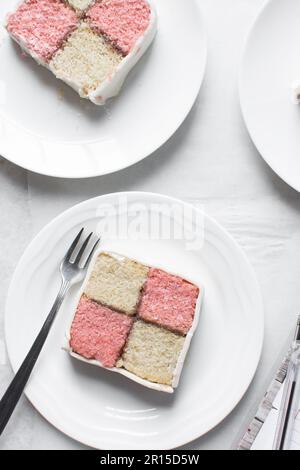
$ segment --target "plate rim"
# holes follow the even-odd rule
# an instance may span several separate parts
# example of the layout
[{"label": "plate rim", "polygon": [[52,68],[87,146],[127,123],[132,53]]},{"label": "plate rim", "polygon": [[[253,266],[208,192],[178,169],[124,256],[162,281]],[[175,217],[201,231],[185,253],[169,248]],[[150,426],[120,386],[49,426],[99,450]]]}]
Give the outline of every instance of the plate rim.
[{"label": "plate rim", "polygon": [[[192,0],[198,11],[200,27],[203,38],[203,61],[200,74],[199,72],[199,82],[196,88],[196,92],[191,98],[189,102],[187,102],[185,112],[179,117],[178,121],[172,130],[162,139],[160,143],[155,143],[155,145],[151,145],[151,149],[144,154],[144,152],[140,152],[138,157],[132,162],[123,164],[112,170],[108,169],[104,171],[88,172],[82,176],[76,176],[61,174],[54,171],[44,171],[32,168],[32,166],[25,161],[22,165],[13,156],[9,157],[6,152],[1,149],[1,140],[0,143],[0,155],[7,160],[19,167],[32,173],[53,178],[72,180],[88,179],[113,174],[122,171],[135,165],[156,153],[161,148],[166,145],[181,127],[187,118],[196,102],[202,87],[204,80],[207,67],[208,47],[208,37],[202,10],[197,0]],[[73,145],[80,145],[80,143],[76,143]],[[118,97],[113,98],[118,100]]]},{"label": "plate rim", "polygon": [[248,122],[245,101],[244,101],[243,78],[242,79],[245,58],[246,58],[248,47],[252,38],[252,35],[260,19],[274,1],[275,0],[266,0],[265,2],[259,10],[247,33],[243,48],[239,66],[238,77],[238,89],[240,106],[243,119],[246,128],[251,140],[254,145],[260,156],[265,162],[272,171],[283,181],[289,186],[298,192],[300,192],[300,180],[298,184],[294,183],[288,175],[282,173],[277,164],[271,163],[271,160],[267,154],[261,149],[261,145],[258,143],[256,138]]},{"label": "plate rim", "polygon": [[[191,430],[188,438],[185,438],[175,443],[173,438],[169,440],[170,445],[160,446],[158,450],[171,450],[186,445],[207,434],[221,424],[232,412],[244,397],[250,386],[256,374],[260,361],[263,349],[265,330],[265,316],[263,300],[259,283],[253,267],[244,251],[231,234],[217,221],[203,210],[184,200],[158,193],[143,191],[123,191],[125,192],[110,193],[90,198],[72,206],[55,217],[38,232],[27,246],[19,260],[12,277],[9,286],[5,304],[4,321],[4,332],[8,358],[14,374],[16,371],[17,367],[12,360],[10,347],[7,340],[8,334],[8,308],[9,302],[18,273],[19,268],[26,256],[27,251],[31,249],[47,229],[65,217],[75,209],[85,205],[86,204],[95,202],[107,197],[118,197],[126,195],[138,197],[161,197],[165,202],[182,204],[191,207],[196,211],[199,212],[213,224],[232,245],[242,258],[256,288],[255,296],[257,300],[257,308],[259,312],[256,319],[260,319],[260,327],[258,345],[257,350],[253,356],[253,364],[249,373],[249,377],[243,387],[242,393],[239,392],[232,405],[225,413],[221,412],[216,423],[212,425],[204,432],[200,432]],[[104,446],[100,448],[86,441],[74,431],[72,432],[64,430],[64,425],[53,420],[46,416],[45,410],[41,411],[29,395],[26,388],[24,394],[37,412],[49,423],[62,433],[76,441],[88,447],[100,450],[105,450]],[[128,449],[141,449],[141,447],[125,447]],[[113,446],[111,450],[120,448]]]}]

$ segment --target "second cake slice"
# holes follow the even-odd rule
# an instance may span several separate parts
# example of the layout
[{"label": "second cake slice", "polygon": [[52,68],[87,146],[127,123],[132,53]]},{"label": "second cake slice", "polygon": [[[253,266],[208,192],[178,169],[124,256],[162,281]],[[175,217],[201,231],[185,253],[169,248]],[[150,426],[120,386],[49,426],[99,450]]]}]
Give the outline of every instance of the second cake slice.
[{"label": "second cake slice", "polygon": [[122,374],[139,383],[153,389],[172,393],[178,384],[184,361],[194,332],[198,323],[203,289],[181,277],[160,269],[151,267],[118,254],[100,252],[96,255],[84,286],[68,335],[68,351],[76,358]]}]

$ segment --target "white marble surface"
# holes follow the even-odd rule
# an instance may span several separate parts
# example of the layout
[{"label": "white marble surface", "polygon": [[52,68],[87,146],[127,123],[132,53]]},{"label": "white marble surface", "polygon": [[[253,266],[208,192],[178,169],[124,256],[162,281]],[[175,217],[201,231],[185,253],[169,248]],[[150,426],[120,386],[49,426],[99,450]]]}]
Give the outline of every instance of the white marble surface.
[{"label": "white marble surface", "polygon": [[[26,245],[42,226],[63,210],[84,199],[105,193],[126,190],[143,190],[163,193],[185,199],[200,201],[207,212],[224,225],[244,249],[253,265],[260,283],[265,304],[266,322],[265,346],[257,374],[247,394],[232,414],[214,430],[206,436],[188,445],[186,449],[228,449],[232,447],[252,416],[287,345],[289,336],[293,329],[295,316],[300,309],[300,196],[281,181],[263,161],[251,142],[244,125],[240,112],[237,85],[237,70],[246,33],[265,0],[198,0],[202,7],[209,37],[209,51],[206,78],[197,102],[183,126],[165,146],[146,160],[120,173],[91,180],[75,181],[52,179],[28,173],[5,161],[0,161],[0,211],[1,215],[0,238],[1,297],[0,306],[0,395],[13,376],[5,354],[3,323],[4,304],[8,285],[19,257]],[[65,436],[48,424],[23,398],[0,441],[0,449],[83,449],[84,447]]]}]

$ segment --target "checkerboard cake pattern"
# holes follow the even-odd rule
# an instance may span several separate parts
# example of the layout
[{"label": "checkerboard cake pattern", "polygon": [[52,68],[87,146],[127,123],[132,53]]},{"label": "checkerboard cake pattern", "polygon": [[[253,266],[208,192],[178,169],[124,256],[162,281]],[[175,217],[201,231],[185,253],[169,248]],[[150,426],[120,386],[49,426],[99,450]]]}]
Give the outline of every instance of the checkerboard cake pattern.
[{"label": "checkerboard cake pattern", "polygon": [[103,367],[123,369],[144,380],[158,384],[172,386],[179,359],[184,347],[186,337],[191,330],[195,319],[196,305],[201,291],[197,286],[182,278],[160,269],[149,267],[135,261],[119,255],[108,253],[99,253],[87,280],[70,329],[69,340],[70,351],[88,360],[98,361]]}]

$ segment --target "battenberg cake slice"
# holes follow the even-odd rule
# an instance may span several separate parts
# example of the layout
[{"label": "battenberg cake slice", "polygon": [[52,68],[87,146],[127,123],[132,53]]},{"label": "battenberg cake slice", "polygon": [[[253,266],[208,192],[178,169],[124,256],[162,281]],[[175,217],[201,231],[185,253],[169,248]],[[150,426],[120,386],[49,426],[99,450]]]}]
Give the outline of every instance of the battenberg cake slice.
[{"label": "battenberg cake slice", "polygon": [[154,39],[157,28],[157,17],[156,12],[150,0],[24,0],[15,11],[7,16],[6,28],[11,37],[20,45],[22,49],[40,64],[48,68],[59,79],[63,81],[76,90],[81,97],[86,98],[98,105],[103,105],[107,100],[118,94],[128,74],[146,51]]},{"label": "battenberg cake slice", "polygon": [[178,385],[185,358],[193,335],[197,326],[204,291],[193,283],[177,275],[171,274],[162,269],[155,268],[115,253],[101,252],[95,255],[81,291],[77,307],[67,334],[67,350],[74,357],[82,361],[102,367],[121,374],[142,385],[155,390],[172,393]]}]

